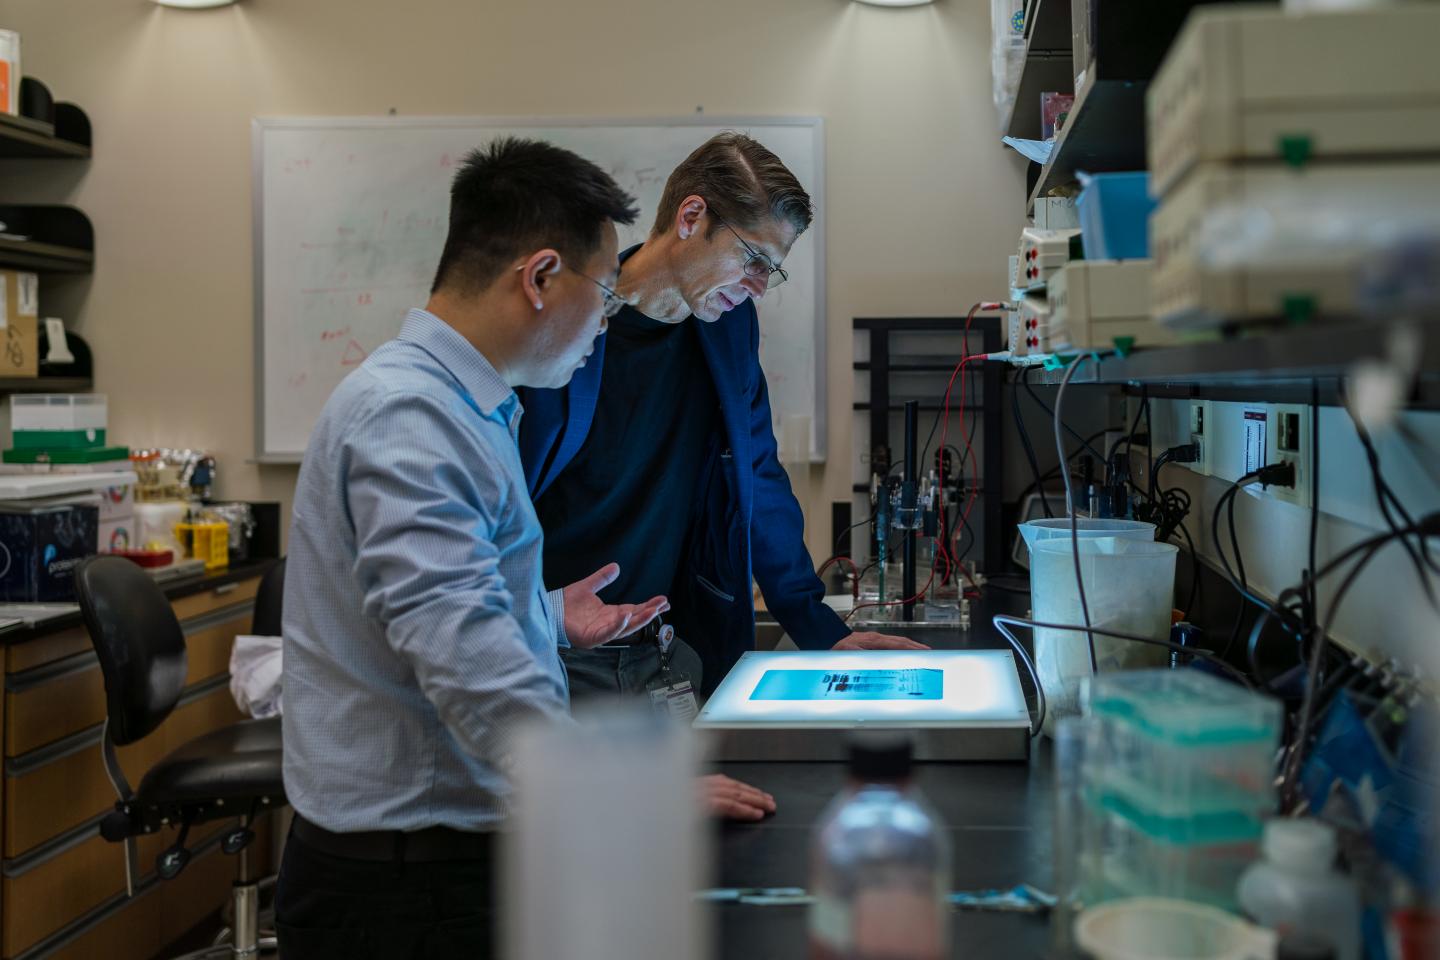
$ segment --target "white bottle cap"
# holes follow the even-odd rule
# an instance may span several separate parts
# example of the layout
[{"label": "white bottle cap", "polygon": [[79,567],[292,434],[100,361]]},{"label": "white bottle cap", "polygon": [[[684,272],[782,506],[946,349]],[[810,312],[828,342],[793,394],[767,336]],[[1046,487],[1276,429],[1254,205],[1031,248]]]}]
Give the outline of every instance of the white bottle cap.
[{"label": "white bottle cap", "polygon": [[1262,846],[1265,858],[1279,864],[1326,870],[1332,867],[1336,856],[1337,842],[1334,830],[1328,825],[1314,819],[1272,819],[1265,824]]}]

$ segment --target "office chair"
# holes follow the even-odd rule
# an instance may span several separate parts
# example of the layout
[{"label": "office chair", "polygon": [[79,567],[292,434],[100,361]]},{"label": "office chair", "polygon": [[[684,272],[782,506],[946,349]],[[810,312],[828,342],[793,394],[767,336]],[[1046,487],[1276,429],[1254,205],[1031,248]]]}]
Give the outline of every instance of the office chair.
[{"label": "office chair", "polygon": [[180,746],[145,772],[137,790],[131,790],[114,750],[150,735],[173,711],[186,681],[187,659],[184,636],[169,601],[147,573],[127,559],[105,555],[87,558],[76,570],[76,595],[105,679],[107,714],[102,740],[102,754],[108,776],[119,800],[99,828],[106,841],[124,843],[127,893],[133,897],[139,873],[135,838],[171,825],[180,827],[176,841],[156,858],[156,873],[163,881],[175,878],[192,857],[184,842],[192,825],[235,816],[239,824],[222,835],[220,846],[226,854],[237,855],[237,877],[232,889],[234,932],[230,942],[188,954],[178,960],[226,957],[247,960],[275,947],[274,939],[259,937],[259,887],[246,850],[256,836],[249,826],[259,814],[284,806],[280,718],[245,721],[204,734]]}]

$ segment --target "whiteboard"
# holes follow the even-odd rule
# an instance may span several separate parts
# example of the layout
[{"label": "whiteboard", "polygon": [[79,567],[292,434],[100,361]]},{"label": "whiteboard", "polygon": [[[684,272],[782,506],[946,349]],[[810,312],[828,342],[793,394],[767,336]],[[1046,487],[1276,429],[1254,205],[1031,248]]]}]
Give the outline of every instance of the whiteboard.
[{"label": "whiteboard", "polygon": [[746,131],[777,154],[810,192],[816,207],[815,221],[784,260],[790,279],[760,301],[761,361],[769,386],[776,436],[801,443],[808,423],[810,460],[823,460],[826,431],[823,125],[819,118],[721,118],[698,116],[672,119],[455,118],[258,118],[253,122],[256,420],[256,459],[261,462],[299,462],[316,419],[334,387],[374,349],[397,334],[407,309],[425,304],[447,231],[450,183],[465,153],[501,135],[544,139],[574,151],[605,168],[638,200],[641,212],[633,226],[620,228],[621,249],[646,238],[668,173],[700,143],[722,130]]}]

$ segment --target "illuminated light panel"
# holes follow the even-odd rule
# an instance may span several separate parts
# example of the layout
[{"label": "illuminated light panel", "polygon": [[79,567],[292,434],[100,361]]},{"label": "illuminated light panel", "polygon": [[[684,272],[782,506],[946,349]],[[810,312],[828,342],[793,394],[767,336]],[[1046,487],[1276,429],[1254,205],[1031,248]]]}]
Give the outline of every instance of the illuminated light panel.
[{"label": "illuminated light panel", "polygon": [[[696,728],[821,728],[846,729],[858,725],[924,728],[1029,728],[1029,716],[1011,651],[1005,650],[823,651],[746,652],[718,687],[695,722]],[[765,698],[767,688],[798,686],[766,675],[795,671],[861,674],[916,670],[938,670],[943,674],[938,695],[878,699],[849,697],[825,698],[818,685],[808,684],[818,698]],[[935,684],[926,684],[925,691],[933,694]]]}]

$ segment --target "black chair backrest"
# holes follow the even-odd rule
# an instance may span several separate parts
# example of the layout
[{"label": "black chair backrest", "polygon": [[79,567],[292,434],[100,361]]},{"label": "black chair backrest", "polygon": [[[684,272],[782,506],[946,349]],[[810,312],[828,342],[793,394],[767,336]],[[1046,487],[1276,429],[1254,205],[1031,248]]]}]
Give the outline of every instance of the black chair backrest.
[{"label": "black chair backrest", "polygon": [[282,604],[284,591],[285,559],[281,557],[266,573],[262,579],[257,591],[252,622],[252,634],[259,636],[281,636],[283,623],[282,612]]},{"label": "black chair backrest", "polygon": [[102,555],[86,559],[76,570],[77,599],[105,678],[109,737],[118,746],[139,740],[155,729],[171,713],[185,685],[187,658],[183,632],[168,599],[149,575],[128,559]]}]

